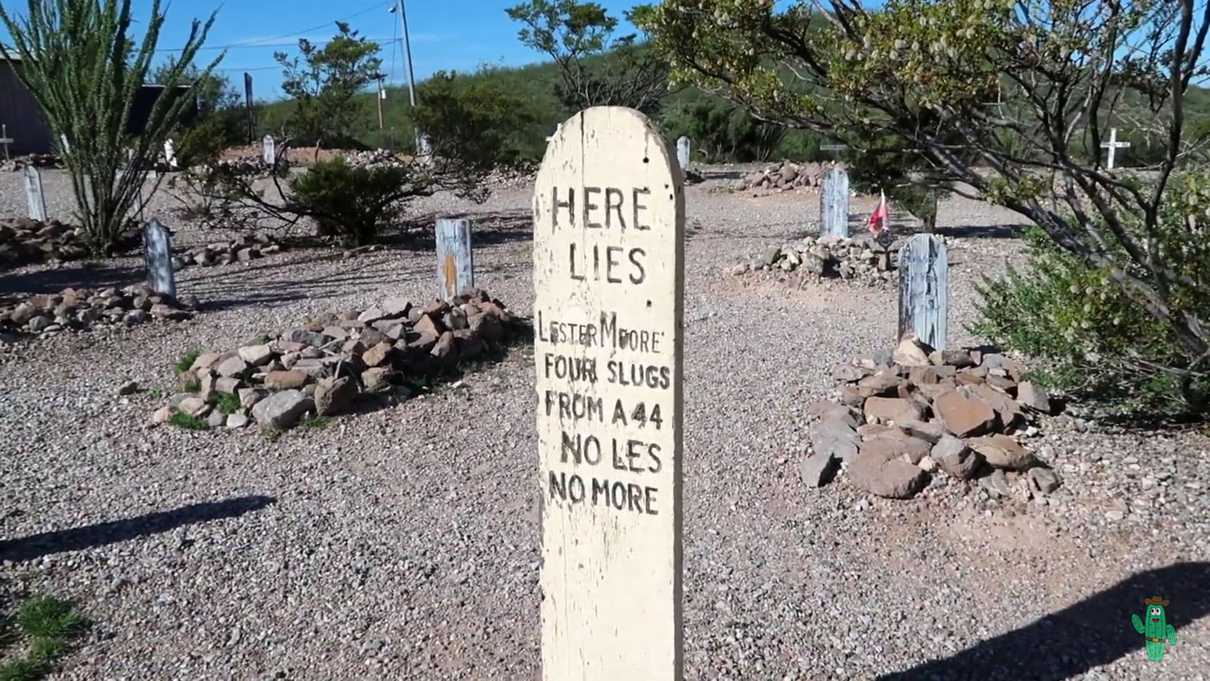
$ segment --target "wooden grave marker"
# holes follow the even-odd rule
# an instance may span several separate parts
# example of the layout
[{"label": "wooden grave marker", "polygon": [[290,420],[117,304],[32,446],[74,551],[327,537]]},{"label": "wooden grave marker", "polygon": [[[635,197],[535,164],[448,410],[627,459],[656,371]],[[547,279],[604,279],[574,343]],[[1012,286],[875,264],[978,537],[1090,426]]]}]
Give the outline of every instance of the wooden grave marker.
[{"label": "wooden grave marker", "polygon": [[474,287],[473,256],[471,238],[470,221],[463,219],[438,219],[436,225],[436,250],[438,266],[437,277],[438,297],[447,301],[467,290]]},{"label": "wooden grave marker", "polygon": [[15,143],[15,139],[8,136],[6,124],[0,124],[0,146],[3,146],[4,152],[4,157],[6,161],[12,160],[11,159],[9,146]]},{"label": "wooden grave marker", "polygon": [[43,222],[47,221],[48,215],[40,173],[33,165],[27,164],[24,169],[24,176],[29,218],[36,221]]},{"label": "wooden grave marker", "polygon": [[546,681],[679,681],[683,675],[682,628],[682,353],[684,205],[682,173],[656,127],[639,112],[621,107],[593,107],[571,117],[549,143],[534,189],[535,360],[537,379],[538,486],[542,499],[542,678]]},{"label": "wooden grave marker", "polygon": [[144,226],[143,234],[144,256],[147,273],[147,284],[158,294],[167,295],[175,299],[176,295],[175,277],[171,255],[171,238],[167,230],[157,220],[153,219]]},{"label": "wooden grave marker", "polygon": [[276,160],[276,150],[275,141],[272,135],[266,134],[262,141],[262,156],[263,162],[271,168],[275,166]]},{"label": "wooden grave marker", "polygon": [[833,236],[845,238],[849,238],[849,177],[843,168],[834,165],[824,176],[820,192],[820,236]]},{"label": "wooden grave marker", "polygon": [[677,141],[677,158],[681,169],[687,171],[691,160],[691,140],[686,136],[681,136]]},{"label": "wooden grave marker", "polygon": [[164,142],[163,147],[166,161],[168,166],[174,170],[179,166],[175,152],[175,146],[173,140],[169,139]]},{"label": "wooden grave marker", "polygon": [[900,251],[898,264],[900,283],[898,340],[902,341],[906,336],[913,334],[921,341],[937,350],[945,350],[947,338],[948,294],[948,264],[946,247],[942,240],[935,235],[922,233],[911,237]]}]

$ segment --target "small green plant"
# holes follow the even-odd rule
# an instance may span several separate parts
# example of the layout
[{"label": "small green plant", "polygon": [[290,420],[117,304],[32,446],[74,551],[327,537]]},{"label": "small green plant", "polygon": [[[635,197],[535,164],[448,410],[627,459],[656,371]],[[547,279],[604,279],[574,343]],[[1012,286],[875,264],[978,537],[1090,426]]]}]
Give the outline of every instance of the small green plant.
[{"label": "small green plant", "polygon": [[193,364],[200,355],[200,351],[196,350],[192,350],[185,353],[175,364],[175,371],[178,376],[190,370]]},{"label": "small green plant", "polygon": [[305,428],[314,429],[321,429],[325,428],[331,424],[331,419],[323,416],[313,416],[302,421],[300,425]]},{"label": "small green plant", "polygon": [[216,399],[215,406],[219,411],[226,415],[231,415],[241,410],[242,406],[240,399],[237,395],[226,393],[219,393]]},{"label": "small green plant", "polygon": [[208,425],[206,421],[179,411],[174,411],[169,419],[168,423],[179,428],[190,430],[208,430]]},{"label": "small green plant", "polygon": [[69,648],[70,644],[88,625],[87,621],[77,613],[71,602],[48,596],[34,596],[21,605],[14,618],[16,634],[27,641],[27,652],[23,657],[9,659],[0,665],[0,681],[36,681],[53,671],[56,662]]}]

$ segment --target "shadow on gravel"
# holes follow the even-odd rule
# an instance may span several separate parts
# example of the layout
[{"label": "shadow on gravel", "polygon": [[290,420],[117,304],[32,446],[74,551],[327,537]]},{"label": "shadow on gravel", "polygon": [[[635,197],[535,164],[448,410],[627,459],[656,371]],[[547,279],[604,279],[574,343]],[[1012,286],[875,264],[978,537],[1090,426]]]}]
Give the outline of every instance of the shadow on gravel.
[{"label": "shadow on gravel", "polygon": [[0,295],[20,293],[57,293],[68,287],[77,288],[94,288],[121,287],[143,281],[146,271],[141,267],[122,267],[74,263],[58,269],[51,269],[21,274],[12,274],[0,276]]},{"label": "shadow on gravel", "polygon": [[237,517],[250,512],[262,509],[274,503],[276,499],[266,496],[249,496],[229,499],[218,502],[193,504],[169,511],[148,514],[131,518],[66,530],[44,533],[13,540],[0,541],[0,560],[19,562],[36,560],[47,555],[83,550],[169,531],[185,525]]},{"label": "shadow on gravel", "polygon": [[[1210,613],[1210,562],[1191,562],[1176,564],[1138,574],[1069,607],[1044,617],[1027,626],[980,643],[948,658],[928,662],[903,672],[879,677],[882,681],[905,681],[909,679],[976,679],[983,681],[998,679],[1027,679],[1041,681],[1056,681],[1077,676],[1129,654],[1143,655],[1144,637],[1133,630],[1130,615],[1144,611],[1143,598],[1159,595],[1171,602],[1167,610],[1168,622],[1175,626],[1179,638],[1184,627]],[[1182,642],[1178,642],[1172,653],[1179,656]]]},{"label": "shadow on gravel", "polygon": [[1028,225],[1020,224],[1002,224],[998,225],[973,225],[937,227],[936,234],[947,237],[966,238],[1013,239],[1021,237]]}]

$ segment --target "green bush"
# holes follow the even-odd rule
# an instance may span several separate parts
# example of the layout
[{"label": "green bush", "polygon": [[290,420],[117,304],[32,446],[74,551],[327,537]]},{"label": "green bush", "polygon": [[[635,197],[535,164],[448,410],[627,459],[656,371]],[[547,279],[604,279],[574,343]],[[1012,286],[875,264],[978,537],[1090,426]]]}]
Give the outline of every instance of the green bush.
[{"label": "green bush", "polygon": [[318,162],[305,173],[294,178],[290,184],[293,194],[290,200],[292,210],[316,219],[319,235],[338,236],[346,246],[360,246],[373,242],[382,228],[396,222],[402,211],[405,200],[424,190],[428,183],[426,178],[417,178],[413,166],[393,166],[352,167],[341,156],[331,160]]},{"label": "green bush", "polygon": [[1044,385],[1081,394],[1126,412],[1204,413],[1210,392],[1210,373],[1190,360],[1168,327],[1127,297],[1120,287],[1114,284],[1106,271],[1093,267],[1062,251],[1038,228],[1027,231],[1028,270],[1010,268],[1005,276],[997,279],[986,278],[976,288],[983,299],[979,321],[969,329],[1007,348],[1046,360],[1045,367],[1034,376]]},{"label": "green bush", "polygon": [[19,658],[5,651],[4,660],[0,665],[0,681],[36,681],[51,673],[59,659],[69,650],[70,645],[89,625],[86,619],[79,615],[71,602],[48,596],[33,596],[21,605],[14,617],[15,631],[5,633],[9,635],[0,640],[0,644],[6,645],[16,643],[17,634],[26,641],[27,653]]},{"label": "green bush", "polygon": [[241,402],[238,396],[228,393],[219,393],[216,398],[215,403],[215,408],[225,415],[231,415],[241,410],[242,406]]},{"label": "green bush", "polygon": [[663,132],[673,139],[685,134],[693,141],[694,149],[708,162],[732,161],[737,162],[768,161],[781,144],[786,132],[785,127],[763,122],[753,117],[745,110],[720,98],[704,95],[696,97],[689,96],[667,111],[663,118]]},{"label": "green bush", "polygon": [[527,102],[486,79],[462,76],[456,73],[437,72],[419,89],[420,104],[415,114],[417,123],[428,137],[435,156],[454,160],[473,169],[491,169],[497,165],[515,165],[523,156],[523,142],[518,133],[535,120]]}]

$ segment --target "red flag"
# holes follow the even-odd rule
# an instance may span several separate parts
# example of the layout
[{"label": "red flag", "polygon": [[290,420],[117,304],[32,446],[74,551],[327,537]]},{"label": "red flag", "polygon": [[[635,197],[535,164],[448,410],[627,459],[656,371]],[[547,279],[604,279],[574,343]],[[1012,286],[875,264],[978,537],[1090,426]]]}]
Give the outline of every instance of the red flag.
[{"label": "red flag", "polygon": [[880,190],[880,203],[870,217],[868,225],[869,232],[877,235],[889,227],[888,220],[888,213],[887,204],[884,192]]}]

